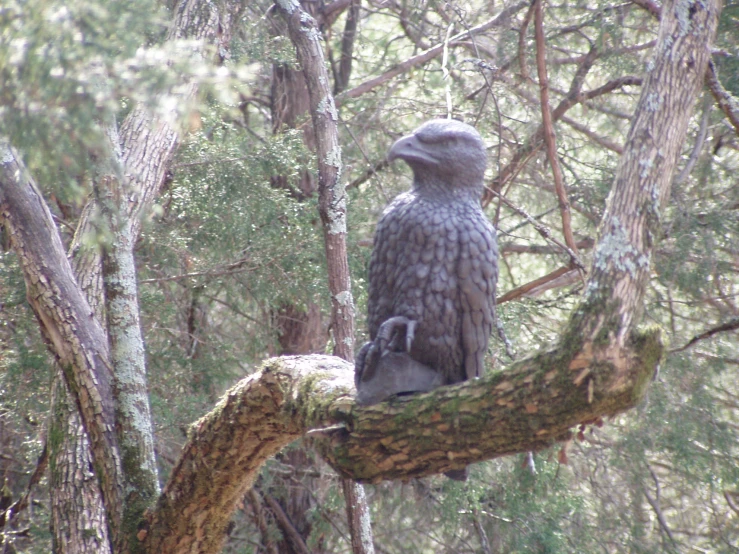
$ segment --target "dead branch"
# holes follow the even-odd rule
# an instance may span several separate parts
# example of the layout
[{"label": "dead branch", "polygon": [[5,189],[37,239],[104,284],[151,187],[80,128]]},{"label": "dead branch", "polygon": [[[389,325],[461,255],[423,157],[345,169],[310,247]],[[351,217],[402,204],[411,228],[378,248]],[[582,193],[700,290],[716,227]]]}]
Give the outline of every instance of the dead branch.
[{"label": "dead branch", "polygon": [[[542,122],[543,133],[547,156],[551,167],[561,215],[563,236],[568,247],[575,255],[579,255],[572,231],[571,218],[571,211],[556,150],[556,138],[550,111],[548,87],[548,79],[546,65],[546,48],[543,27],[542,0],[536,0],[534,7],[534,18],[537,68],[541,100]],[[581,86],[584,75],[576,77],[577,86]]]},{"label": "dead branch", "polygon": [[486,188],[486,189],[493,197],[497,197],[499,201],[526,219],[536,230],[543,238],[551,242],[560,248],[564,252],[569,255],[572,265],[579,268],[583,272],[587,271],[578,254],[553,236],[549,228],[543,225],[532,216],[496,191]]},{"label": "dead branch", "polygon": [[48,443],[45,439],[42,451],[37,460],[36,466],[26,487],[25,491],[18,500],[0,514],[0,530],[9,525],[14,518],[28,507],[32,490],[41,480],[44,477],[49,461]]},{"label": "dead branch", "polygon": [[[555,254],[559,249],[548,245],[530,244],[521,244],[505,242],[499,244],[499,250],[501,254],[515,253],[518,254],[524,253],[531,254],[541,254],[545,255],[550,254]],[[594,240],[588,237],[580,240],[576,243],[579,250],[580,249],[588,249],[592,248],[594,244]]]},{"label": "dead branch", "polygon": [[524,80],[529,80],[530,78],[528,67],[526,60],[526,33],[534,11],[536,3],[535,2],[530,5],[519,29],[518,50],[518,58],[520,71],[521,75]]},{"label": "dead branch", "polygon": [[[512,181],[525,165],[540,149],[544,141],[544,128],[540,125],[518,148],[508,163],[499,171],[497,176],[493,178],[491,185],[485,192],[482,200],[483,206],[487,206],[493,198],[492,191],[501,192],[508,182]],[[592,67],[597,58],[598,52],[596,48],[592,48],[576,72],[567,95],[551,113],[552,122],[556,122],[565,112],[580,101],[580,93],[585,77]]]},{"label": "dead branch", "polygon": [[732,331],[739,329],[739,318],[734,318],[729,321],[711,328],[700,334],[694,337],[683,346],[669,350],[669,353],[675,353],[684,351],[701,341],[720,333]]},{"label": "dead branch", "polygon": [[623,146],[616,143],[605,137],[603,137],[592,131],[585,126],[564,115],[561,118],[562,121],[577,131],[583,134],[598,144],[605,148],[617,153],[619,155],[623,153]]},{"label": "dead branch", "polygon": [[719,80],[716,71],[715,64],[711,61],[708,66],[706,73],[706,83],[718,105],[730,122],[739,135],[739,101],[730,94],[723,86]]},{"label": "dead branch", "polygon": [[306,544],[288,516],[277,501],[270,494],[262,494],[262,497],[274,516],[282,532],[286,536],[292,547],[298,554],[309,554],[310,552]]},{"label": "dead branch", "polygon": [[[337,96],[336,100],[339,105],[347,98],[356,98],[370,91],[397,76],[402,74],[415,67],[437,57],[442,54],[447,43],[446,41],[432,47],[425,51],[402,62],[393,68],[376,77],[365,82]],[[484,23],[467,31],[459,33],[448,40],[448,47],[463,46],[466,39],[495,27],[499,27],[507,23],[512,16],[529,3],[524,1],[505,9],[495,17]]]},{"label": "dead branch", "polygon": [[[558,269],[546,275],[528,283],[520,286],[508,292],[495,300],[497,305],[525,296],[533,290],[548,284],[566,275],[574,274],[575,282],[578,278],[578,273],[570,267],[566,266]],[[566,286],[573,283],[568,282],[560,286]]]}]

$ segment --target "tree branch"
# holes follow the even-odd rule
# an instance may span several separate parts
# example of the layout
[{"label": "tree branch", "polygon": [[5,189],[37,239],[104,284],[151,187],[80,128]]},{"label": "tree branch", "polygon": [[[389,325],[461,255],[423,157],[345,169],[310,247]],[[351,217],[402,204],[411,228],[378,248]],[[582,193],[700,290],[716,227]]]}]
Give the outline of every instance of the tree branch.
[{"label": "tree branch", "polygon": [[[240,382],[223,397],[216,409],[192,426],[190,438],[155,509],[147,516],[146,546],[149,552],[172,553],[186,536],[188,552],[217,552],[230,514],[255,479],[262,464],[282,447],[310,431],[319,450],[343,477],[373,482],[434,474],[506,454],[543,448],[567,436],[571,426],[626,410],[636,404],[642,396],[661,355],[660,333],[654,331],[634,336],[628,349],[606,356],[592,347],[574,348],[566,337],[561,346],[514,364],[500,372],[428,393],[398,398],[374,406],[359,408],[354,404],[353,365],[336,357],[318,355],[272,358],[260,372]],[[579,332],[573,328],[566,336],[577,337]]]},{"label": "tree branch", "polygon": [[439,56],[443,53],[445,46],[454,47],[465,44],[465,40],[492,28],[501,26],[507,23],[510,17],[527,5],[529,1],[524,1],[505,9],[495,17],[484,23],[467,31],[459,33],[450,38],[447,45],[446,41],[436,45],[402,62],[393,68],[376,77],[365,82],[337,96],[337,103],[341,104],[346,98],[356,98],[370,91],[397,76],[404,73],[413,68]]},{"label": "tree branch", "polygon": [[[493,192],[500,192],[506,184],[518,174],[531,157],[535,155],[544,142],[544,128],[540,125],[517,150],[505,167],[499,170],[498,175],[494,177],[491,185],[483,195],[482,203],[485,207],[493,198]],[[581,96],[581,90],[585,77],[592,67],[597,58],[598,50],[592,47],[588,54],[580,65],[572,81],[568,92],[551,114],[552,122],[556,122],[566,111],[576,104],[583,101],[585,97]]]},{"label": "tree branch", "polygon": [[[549,106],[548,80],[546,66],[546,48],[543,27],[542,0],[535,0],[534,17],[537,67],[541,100],[542,122],[543,134],[547,155],[552,171],[555,188],[559,204],[563,234],[568,247],[577,257],[579,255],[572,231],[571,220],[571,211],[556,150],[556,138]],[[579,73],[584,73],[576,77],[576,86],[580,87],[585,73],[581,65]],[[596,51],[594,47],[591,51],[594,60]]]},{"label": "tree branch", "polygon": [[715,64],[711,61],[708,66],[706,73],[706,82],[714,98],[734,128],[737,134],[739,134],[739,101],[730,94],[723,86],[719,80],[716,71]]},{"label": "tree branch", "polygon": [[[552,284],[552,286],[542,289],[541,292],[557,286],[566,286],[577,281],[579,277],[578,272],[567,265],[558,269],[544,276],[509,291],[496,300],[496,306],[506,302],[514,300],[523,296],[529,295],[532,291],[540,289],[547,285]],[[564,282],[560,279],[567,276]],[[558,284],[553,285],[554,281]]]},{"label": "tree branch", "polygon": [[734,331],[739,329],[739,318],[734,318],[729,321],[711,328],[700,334],[695,336],[683,346],[668,351],[671,353],[681,352],[686,350],[702,340],[706,339],[723,332]]},{"label": "tree branch", "polygon": [[63,369],[89,437],[113,537],[120,537],[120,526],[123,504],[120,452],[116,435],[112,387],[113,377],[106,336],[76,281],[51,214],[40,192],[17,155],[7,144],[0,143],[0,221],[9,230],[11,247],[19,258],[26,283],[27,299],[38,320],[45,339],[50,349]]},{"label": "tree branch", "polygon": [[553,236],[550,230],[545,226],[540,223],[532,216],[496,191],[486,188],[486,192],[490,193],[493,196],[498,198],[501,202],[514,211],[525,218],[536,230],[542,237],[556,245],[565,253],[570,257],[571,264],[585,272],[586,268],[580,259],[578,254]]}]

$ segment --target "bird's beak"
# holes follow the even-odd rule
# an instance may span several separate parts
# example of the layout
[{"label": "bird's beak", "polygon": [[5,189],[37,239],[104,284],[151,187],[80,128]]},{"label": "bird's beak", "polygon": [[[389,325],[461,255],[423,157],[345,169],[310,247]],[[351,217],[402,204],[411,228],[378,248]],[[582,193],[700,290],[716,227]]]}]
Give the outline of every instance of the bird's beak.
[{"label": "bird's beak", "polygon": [[423,143],[421,143],[413,133],[401,138],[394,143],[390,149],[387,156],[388,162],[391,162],[396,159],[401,159],[409,163],[415,161],[424,162],[429,164],[438,165],[438,160],[428,150]]}]

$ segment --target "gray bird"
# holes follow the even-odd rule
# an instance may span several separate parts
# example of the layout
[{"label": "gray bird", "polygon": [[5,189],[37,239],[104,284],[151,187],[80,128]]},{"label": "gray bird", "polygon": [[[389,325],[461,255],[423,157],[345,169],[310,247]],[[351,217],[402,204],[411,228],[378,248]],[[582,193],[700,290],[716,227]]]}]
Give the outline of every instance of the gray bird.
[{"label": "gray bird", "polygon": [[[369,271],[368,323],[371,342],[364,345],[357,356],[355,379],[361,403],[376,403],[393,394],[430,389],[441,384],[450,384],[480,376],[494,319],[498,253],[495,229],[483,213],[480,203],[487,152],[479,134],[472,126],[455,120],[436,119],[426,122],[412,133],[395,142],[388,153],[388,160],[402,159],[414,170],[412,190],[398,196],[386,209],[377,225]],[[394,382],[403,383],[398,390],[393,390]]]}]

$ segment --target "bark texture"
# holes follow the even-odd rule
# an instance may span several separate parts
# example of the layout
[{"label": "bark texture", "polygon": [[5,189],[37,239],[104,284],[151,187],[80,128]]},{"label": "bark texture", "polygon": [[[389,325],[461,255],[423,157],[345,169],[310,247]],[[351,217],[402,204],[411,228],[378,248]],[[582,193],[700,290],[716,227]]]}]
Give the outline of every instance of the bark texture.
[{"label": "bark texture", "polygon": [[118,542],[123,504],[120,454],[116,435],[113,399],[113,377],[106,335],[77,284],[50,212],[34,182],[30,178],[13,150],[5,144],[0,153],[0,220],[9,231],[11,246],[19,258],[25,278],[28,300],[39,321],[43,336],[64,372],[88,434],[114,543]]},{"label": "bark texture", "polygon": [[628,340],[628,333],[641,316],[644,293],[648,281],[652,248],[661,233],[661,218],[670,192],[672,177],[698,93],[702,85],[710,55],[710,50],[716,31],[720,6],[719,0],[706,1],[665,2],[653,59],[648,65],[648,71],[602,219],[591,274],[584,298],[582,328],[591,340],[599,336],[608,340],[613,349],[623,348]]},{"label": "bark texture", "polygon": [[[55,363],[52,379],[51,413],[49,419],[50,475],[50,492],[54,551],[58,554],[106,554],[111,552],[111,543],[105,517],[105,510],[97,477],[92,470],[93,462],[88,438],[59,364]],[[102,280],[100,248],[83,245],[83,237],[79,230],[86,228],[84,223],[75,234],[68,256],[78,283],[98,321],[105,321],[104,312],[105,295]],[[95,203],[88,203],[81,216],[81,222],[91,222],[95,208]],[[86,240],[96,244],[94,237],[86,236]]]},{"label": "bark texture", "polygon": [[185,448],[155,508],[147,516],[147,530],[142,532],[145,550],[162,554],[180,552],[218,552],[225,537],[225,529],[237,504],[252,485],[261,466],[266,459],[310,429],[338,422],[336,414],[351,407],[353,388],[353,365],[336,357],[322,356],[276,358],[262,371],[240,382],[223,397],[215,410],[194,424],[190,432],[191,439]]},{"label": "bark texture", "polygon": [[68,390],[60,369],[57,365],[52,385],[52,402],[54,412],[49,419],[48,446],[54,455],[50,457],[49,471],[51,508],[53,536],[53,551],[57,554],[108,554],[111,550],[105,510],[100,493],[99,483],[96,475],[92,470],[93,462],[88,439],[77,409]]}]

